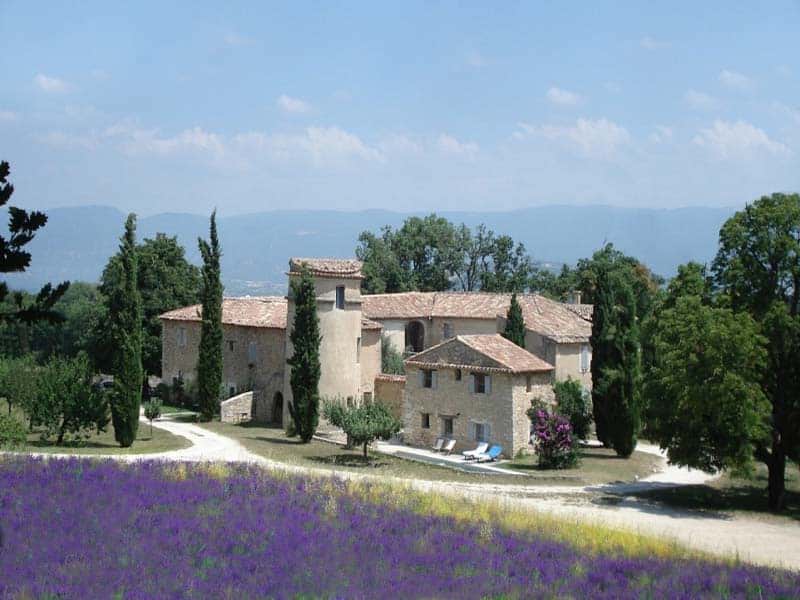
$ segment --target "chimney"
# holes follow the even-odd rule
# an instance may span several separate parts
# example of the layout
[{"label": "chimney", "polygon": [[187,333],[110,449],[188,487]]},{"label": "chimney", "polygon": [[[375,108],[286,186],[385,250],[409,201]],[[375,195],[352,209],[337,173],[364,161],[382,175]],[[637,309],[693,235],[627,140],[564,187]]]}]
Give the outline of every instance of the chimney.
[{"label": "chimney", "polygon": [[581,304],[581,292],[578,290],[573,290],[568,293],[567,302],[569,304]]}]

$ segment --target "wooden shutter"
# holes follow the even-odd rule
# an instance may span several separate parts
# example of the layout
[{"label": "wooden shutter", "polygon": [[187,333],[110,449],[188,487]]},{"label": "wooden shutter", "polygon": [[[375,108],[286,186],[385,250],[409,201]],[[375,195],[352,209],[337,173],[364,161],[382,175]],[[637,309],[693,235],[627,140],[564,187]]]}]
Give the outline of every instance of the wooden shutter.
[{"label": "wooden shutter", "polygon": [[425,374],[424,370],[420,369],[418,371],[419,386],[420,388],[424,388],[425,380]]},{"label": "wooden shutter", "polygon": [[489,442],[491,439],[491,426],[489,423],[485,423],[484,426],[484,436],[485,440],[483,441]]},{"label": "wooden shutter", "polygon": [[434,369],[431,373],[431,388],[433,389],[437,389],[438,381],[438,372]]},{"label": "wooden shutter", "polygon": [[475,392],[476,387],[475,378],[475,374],[471,373],[469,377],[469,392],[472,394],[476,393]]},{"label": "wooden shutter", "polygon": [[485,379],[485,394],[488,394],[487,395],[491,393],[491,376],[486,374]]}]

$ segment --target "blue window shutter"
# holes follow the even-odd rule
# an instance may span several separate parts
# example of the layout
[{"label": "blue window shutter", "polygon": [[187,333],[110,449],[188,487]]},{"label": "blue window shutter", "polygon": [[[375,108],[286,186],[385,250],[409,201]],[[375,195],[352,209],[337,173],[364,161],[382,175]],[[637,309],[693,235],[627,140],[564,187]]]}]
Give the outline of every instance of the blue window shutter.
[{"label": "blue window shutter", "polygon": [[491,376],[486,374],[485,379],[485,392],[487,395],[491,393]]},{"label": "blue window shutter", "polygon": [[422,369],[418,370],[419,387],[424,387],[424,379],[425,375],[423,370]]},{"label": "blue window shutter", "polygon": [[475,393],[475,375],[470,373],[469,378],[469,391],[472,395],[473,394]]},{"label": "blue window shutter", "polygon": [[438,383],[438,372],[434,370],[431,375],[431,379],[432,389],[437,389]]}]

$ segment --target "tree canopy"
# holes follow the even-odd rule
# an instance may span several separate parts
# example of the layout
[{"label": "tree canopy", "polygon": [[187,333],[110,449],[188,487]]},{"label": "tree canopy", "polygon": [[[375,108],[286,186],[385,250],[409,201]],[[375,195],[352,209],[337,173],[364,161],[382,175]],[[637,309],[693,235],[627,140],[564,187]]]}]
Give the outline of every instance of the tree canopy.
[{"label": "tree canopy", "polygon": [[378,439],[388,440],[400,430],[402,425],[400,421],[392,415],[386,407],[378,402],[369,403],[352,407],[344,407],[339,401],[329,401],[324,404],[323,413],[326,419],[333,425],[342,429],[347,435],[349,440],[352,444],[362,446],[364,459],[368,457],[368,445]]}]

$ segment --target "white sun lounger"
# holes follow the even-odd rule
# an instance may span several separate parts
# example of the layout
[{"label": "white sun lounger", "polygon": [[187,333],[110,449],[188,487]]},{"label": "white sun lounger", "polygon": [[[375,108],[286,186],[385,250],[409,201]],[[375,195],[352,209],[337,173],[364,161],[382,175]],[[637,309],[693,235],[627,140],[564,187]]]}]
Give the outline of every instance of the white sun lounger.
[{"label": "white sun lounger", "polygon": [[489,444],[481,441],[475,449],[471,450],[463,451],[462,454],[465,460],[473,460],[477,458],[477,455],[483,454],[488,450]]},{"label": "white sun lounger", "polygon": [[437,438],[435,443],[432,449],[435,453],[441,450],[445,440],[444,439],[444,438],[439,437],[441,438]]},{"label": "white sun lounger", "polygon": [[442,448],[442,453],[449,455],[452,451],[456,444],[456,440],[454,439],[449,439]]}]

